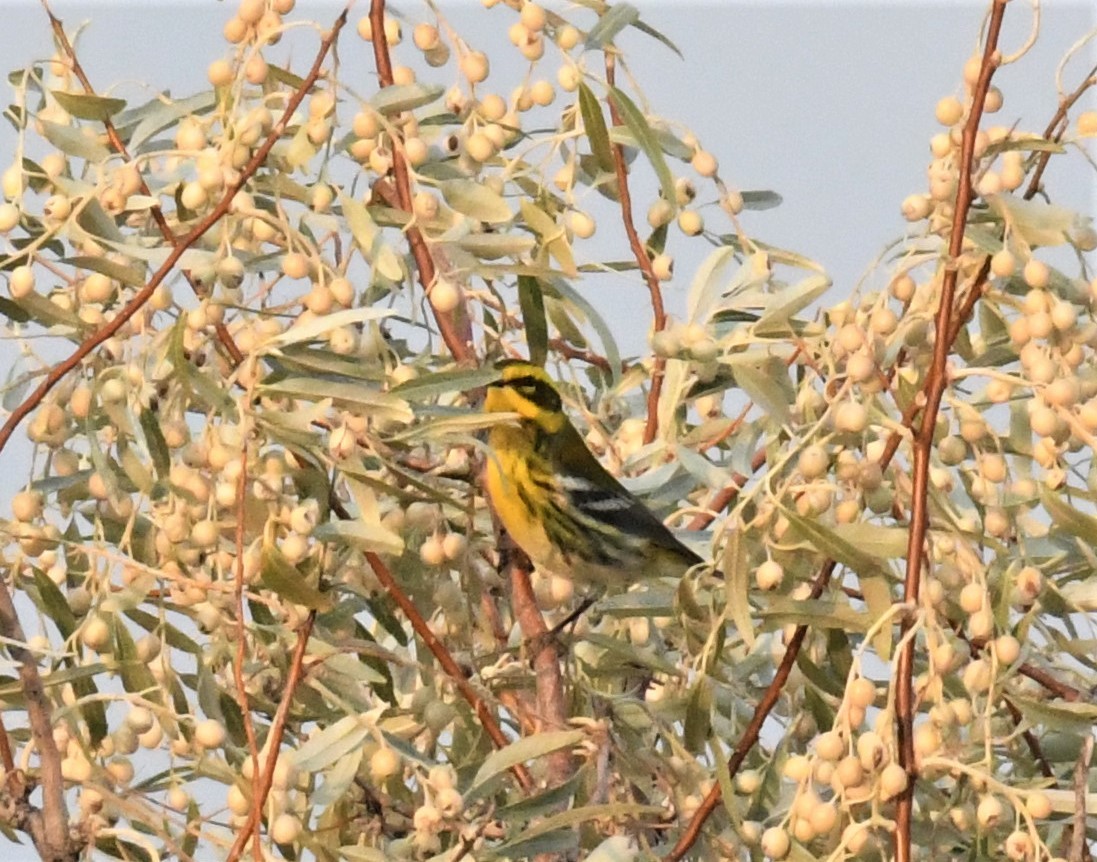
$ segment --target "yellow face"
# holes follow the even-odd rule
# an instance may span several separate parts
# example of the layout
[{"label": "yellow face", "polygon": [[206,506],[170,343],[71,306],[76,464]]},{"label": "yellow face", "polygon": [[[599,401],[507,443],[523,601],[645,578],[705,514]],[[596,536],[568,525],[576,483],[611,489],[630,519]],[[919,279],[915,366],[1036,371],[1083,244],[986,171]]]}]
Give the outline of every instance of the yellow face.
[{"label": "yellow face", "polygon": [[558,430],[565,420],[562,411],[562,403],[560,397],[547,373],[540,367],[524,362],[512,362],[503,366],[502,379],[488,386],[485,402],[486,412],[514,412],[550,431]]}]

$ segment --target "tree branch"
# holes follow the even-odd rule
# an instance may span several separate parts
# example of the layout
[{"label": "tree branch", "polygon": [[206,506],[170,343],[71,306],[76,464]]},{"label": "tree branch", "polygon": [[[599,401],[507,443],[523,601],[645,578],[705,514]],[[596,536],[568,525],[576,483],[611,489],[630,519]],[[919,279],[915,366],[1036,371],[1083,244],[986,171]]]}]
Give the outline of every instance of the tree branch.
[{"label": "tree branch", "polygon": [[80,851],[70,835],[68,813],[65,801],[60,752],[53,737],[52,707],[46,695],[33,653],[25,647],[26,637],[19,621],[7,583],[0,577],[0,632],[7,640],[7,652],[19,666],[19,673],[32,740],[39,756],[39,781],[42,791],[42,807],[40,812],[30,809],[24,823],[43,862],[70,862],[79,856]]},{"label": "tree branch", "polygon": [[[47,0],[41,0],[57,42],[71,62],[73,73],[81,84],[86,94],[97,95],[78,59],[74,49],[65,32],[61,21],[52,13]],[[215,326],[216,335],[234,364],[239,365],[243,360],[243,355],[223,322],[218,322]],[[158,202],[150,208],[150,213],[165,241],[174,247],[179,241],[169,225]],[[109,116],[102,121],[109,141],[116,152],[122,156],[125,161],[132,164],[133,160]],[[184,271],[183,275],[197,297],[202,298],[207,294],[193,279],[189,271]],[[140,192],[149,197],[154,197],[142,176],[138,173],[140,184]]]},{"label": "tree branch", "polygon": [[[928,499],[930,457],[933,445],[933,433],[943,393],[948,383],[947,362],[952,343],[950,339],[957,311],[954,306],[959,260],[963,250],[967,216],[973,199],[971,174],[975,141],[992,75],[1000,60],[997,45],[1007,0],[994,0],[988,24],[982,63],[961,141],[958,186],[948,251],[935,324],[936,338],[931,366],[924,389],[925,403],[913,442],[911,521],[909,526],[904,601],[915,606],[920,597],[922,567],[925,561],[925,541],[929,522]],[[905,638],[912,621],[905,617],[901,625],[902,644],[896,667],[897,728],[899,761],[910,777],[906,789],[897,799],[896,824],[893,841],[896,862],[911,862],[911,830],[916,769],[913,742],[914,693],[913,688],[915,638]]]},{"label": "tree branch", "polygon": [[58,383],[97,347],[113,336],[141,309],[172,270],[183,254],[229,211],[234,197],[265,161],[274,145],[283,134],[294,113],[319,76],[324,60],[347,19],[347,13],[344,9],[323,40],[313,65],[299,87],[290,98],[282,115],[257,151],[242,169],[236,181],[227,187],[219,203],[173,246],[171,253],[142,289],[109,321],[87,338],[69,357],[55,365],[40,384],[11,414],[0,430],[0,452],[2,452],[15,429]]},{"label": "tree branch", "polygon": [[[440,334],[455,359],[464,364],[476,364],[476,355],[472,348],[471,326],[466,302],[461,302],[453,312],[441,312],[431,306]],[[371,0],[369,19],[371,23],[374,58],[381,87],[393,86],[392,64],[384,26],[386,0]],[[406,229],[407,239],[418,270],[419,281],[425,295],[429,295],[436,277],[436,268],[423,234],[413,222]],[[413,212],[410,178],[402,140],[393,135],[392,168],[400,207],[407,213]]]},{"label": "tree branch", "polygon": [[[652,262],[636,230],[628,181],[628,171],[625,163],[623,146],[614,142],[611,146],[614,163],[623,225],[634,257],[648,287],[652,306],[654,332],[665,329],[667,320],[659,280],[654,271]],[[667,360],[661,356],[655,356],[653,363],[650,387],[647,398],[647,419],[643,439],[645,444],[651,443],[656,437],[658,421],[658,407]],[[605,53],[605,63],[607,83],[610,88],[615,87],[615,57],[611,50]],[[615,126],[622,126],[623,122],[612,94],[607,100],[612,121]]]}]

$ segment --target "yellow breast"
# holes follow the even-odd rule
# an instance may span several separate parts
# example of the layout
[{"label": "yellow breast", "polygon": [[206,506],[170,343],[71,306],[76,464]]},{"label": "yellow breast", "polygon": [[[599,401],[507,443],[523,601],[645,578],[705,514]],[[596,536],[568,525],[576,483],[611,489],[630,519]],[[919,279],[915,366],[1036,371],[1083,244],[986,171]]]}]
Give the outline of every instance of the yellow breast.
[{"label": "yellow breast", "polygon": [[534,565],[550,571],[558,567],[557,554],[543,527],[541,518],[533,511],[525,489],[532,488],[526,461],[515,453],[523,451],[524,433],[519,427],[500,425],[494,427],[489,436],[490,452],[487,459],[485,484],[494,509],[510,537],[530,558]]}]

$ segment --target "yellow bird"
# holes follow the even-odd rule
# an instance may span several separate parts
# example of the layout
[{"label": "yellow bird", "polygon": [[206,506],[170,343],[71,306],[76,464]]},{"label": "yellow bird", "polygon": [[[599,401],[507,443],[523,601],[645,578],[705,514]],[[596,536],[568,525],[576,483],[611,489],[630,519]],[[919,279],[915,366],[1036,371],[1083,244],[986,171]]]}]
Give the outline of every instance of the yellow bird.
[{"label": "yellow bird", "polygon": [[485,407],[488,412],[517,412],[518,420],[494,425],[489,434],[490,450],[486,470],[486,485],[493,507],[506,531],[540,571],[569,579],[574,583],[618,588],[644,578],[681,574],[703,560],[675,538],[672,532],[598,462],[563,411],[561,397],[545,370],[528,362],[511,360],[500,363],[501,379],[488,385]]}]

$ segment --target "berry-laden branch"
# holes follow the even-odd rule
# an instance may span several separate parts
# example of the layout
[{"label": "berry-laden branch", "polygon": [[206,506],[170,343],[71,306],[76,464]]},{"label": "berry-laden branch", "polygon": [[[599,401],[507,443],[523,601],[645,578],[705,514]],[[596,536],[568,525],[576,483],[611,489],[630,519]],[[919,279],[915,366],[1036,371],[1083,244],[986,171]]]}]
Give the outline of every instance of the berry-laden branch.
[{"label": "berry-laden branch", "polygon": [[[797,626],[785,649],[785,654],[777,668],[773,679],[766,689],[746,729],[740,738],[728,762],[729,777],[735,775],[758,740],[763,724],[778,701],[797,658],[808,630],[806,623]],[[719,804],[722,797],[721,783],[717,782],[711,788],[673,848],[663,858],[663,862],[679,862],[689,851],[699,838],[702,827]],[[821,569],[812,586],[810,599],[818,599],[828,584],[836,566],[835,560],[828,560]]]},{"label": "berry-laden branch", "polygon": [[[236,523],[234,533],[235,548],[234,587],[236,649],[233,671],[237,702],[241,712],[249,754],[253,766],[252,799],[260,798],[259,788],[260,772],[259,749],[243,673],[247,643],[244,608],[244,596],[246,545],[245,529],[246,521],[246,502],[248,478],[247,467],[247,447],[244,446],[241,454],[239,475],[236,484]],[[253,856],[257,862],[262,862],[257,821],[253,829]]]},{"label": "berry-laden branch", "polygon": [[[476,713],[483,727],[497,748],[502,749],[510,744],[485,701],[470,683],[453,657],[434,633],[415,605],[396,581],[389,569],[377,554],[368,551],[365,556],[381,584],[411,623],[414,630]],[[535,787],[532,776],[523,764],[516,764],[512,770],[522,789],[528,793]]]},{"label": "berry-laden branch", "polygon": [[[634,257],[648,287],[651,300],[653,319],[653,331],[657,332],[666,328],[667,319],[662,296],[660,282],[654,271],[652,262],[636,229],[633,216],[627,169],[622,144],[613,143],[611,147],[615,169],[623,225]],[[643,438],[645,444],[653,442],[657,433],[658,407],[667,360],[661,356],[654,356],[650,387],[647,399],[647,418]],[[615,87],[616,73],[615,56],[610,49],[605,55],[606,81],[611,89]],[[612,121],[615,127],[625,125],[612,95],[607,100]]]},{"label": "berry-laden branch", "polygon": [[47,862],[68,862],[77,858],[81,853],[70,836],[68,814],[66,806],[60,752],[54,738],[52,709],[37,668],[36,657],[24,646],[26,638],[20,623],[6,581],[0,577],[0,634],[6,639],[9,656],[19,665],[19,676],[32,740],[39,757],[38,771],[42,795],[41,810],[27,809],[23,824],[41,858]]},{"label": "berry-laden branch", "polygon": [[[441,336],[455,359],[461,364],[475,364],[476,357],[472,347],[471,325],[466,303],[462,301],[453,311],[443,312],[431,305]],[[393,85],[393,69],[384,24],[386,0],[371,0],[369,19],[371,23],[374,58],[381,88]],[[436,270],[432,256],[420,229],[413,222],[406,230],[409,246],[416,263],[420,283],[425,295],[429,294],[436,277]],[[400,208],[409,214],[413,212],[411,189],[408,165],[401,140],[393,135],[392,167]]]},{"label": "berry-laden branch", "polygon": [[172,251],[142,289],[109,321],[84,340],[71,355],[54,366],[37,388],[18,405],[0,429],[0,452],[2,452],[15,429],[28,414],[40,404],[46,395],[94,350],[117,333],[149,300],[157,288],[170,273],[185,251],[193,245],[229,211],[234,197],[265,162],[273,146],[280,139],[297,109],[320,75],[324,61],[348,17],[345,9],[322,40],[317,55],[309,72],[287,102],[285,110],[257,151],[241,170],[238,178],[227,188],[218,204],[172,247]]},{"label": "berry-laden branch", "polygon": [[[265,742],[267,758],[257,783],[256,795],[251,801],[251,806],[244,825],[238,832],[227,858],[227,862],[238,862],[245,847],[254,834],[257,840],[259,822],[266,805],[266,801],[273,783],[274,774],[285,731],[288,714],[297,688],[302,678],[305,652],[315,623],[316,611],[312,610],[298,632],[298,639],[291,659],[283,693]],[[257,860],[262,858],[261,849],[255,852]],[[253,845],[258,846],[259,842],[255,840]]]},{"label": "berry-laden branch", "polygon": [[[933,434],[942,397],[948,383],[947,362],[952,346],[949,336],[953,331],[956,312],[954,305],[958,272],[957,263],[963,251],[967,217],[973,198],[971,174],[976,138],[992,76],[1000,61],[997,45],[1007,0],[994,0],[990,15],[980,72],[974,88],[968,117],[962,132],[957,194],[946,262],[935,323],[936,341],[924,391],[924,405],[920,422],[914,433],[912,449],[912,505],[906,557],[907,561],[903,600],[912,606],[918,606],[921,586],[921,571],[925,561],[925,543],[928,526],[928,496],[930,457],[933,446]],[[913,622],[905,617],[901,627],[903,637],[896,670],[896,696],[899,762],[911,778],[897,800],[894,840],[896,862],[911,862],[911,831],[916,770],[913,741],[914,694],[913,689],[915,638],[906,636]]]},{"label": "berry-laden branch", "polygon": [[[46,0],[40,0],[48,17],[57,42],[70,62],[73,73],[88,95],[96,95],[96,92],[78,59],[74,49],[64,30],[62,22],[53,14]],[[216,322],[215,331],[218,339],[235,365],[239,365],[243,360],[243,355],[223,322]],[[109,141],[116,152],[121,155],[126,162],[132,164],[133,160],[110,118],[102,120]],[[179,240],[171,229],[158,203],[150,207],[150,213],[165,241],[174,246]],[[193,279],[188,271],[184,271],[184,276],[196,296],[201,298],[206,294]],[[149,197],[154,197],[143,177],[138,172],[140,192]]]},{"label": "berry-laden branch", "polygon": [[[798,626],[787,647],[785,656],[770,685],[766,690],[749,725],[737,744],[729,763],[729,775],[733,777],[758,739],[760,728],[775,704],[800,649],[808,626]],[[698,839],[704,822],[714,811],[723,794],[718,782],[706,797],[672,851],[664,858],[666,862],[678,862]],[[970,317],[989,272],[989,256],[974,279],[948,335],[949,348],[954,343],[964,322]],[[736,477],[735,482],[721,490],[719,498],[710,503],[711,512],[717,511],[732,500],[747,480]],[[836,560],[826,560],[814,582],[811,599],[818,598],[827,585],[836,565]],[[878,462],[882,470],[888,467],[897,450],[903,435],[897,430],[891,434]],[[915,400],[905,411],[902,418],[902,427],[911,430],[918,415],[919,405]],[[766,454],[764,448],[756,452],[752,460],[752,471],[756,472],[765,464]],[[694,520],[698,530],[713,518],[706,513],[701,513]]]}]

